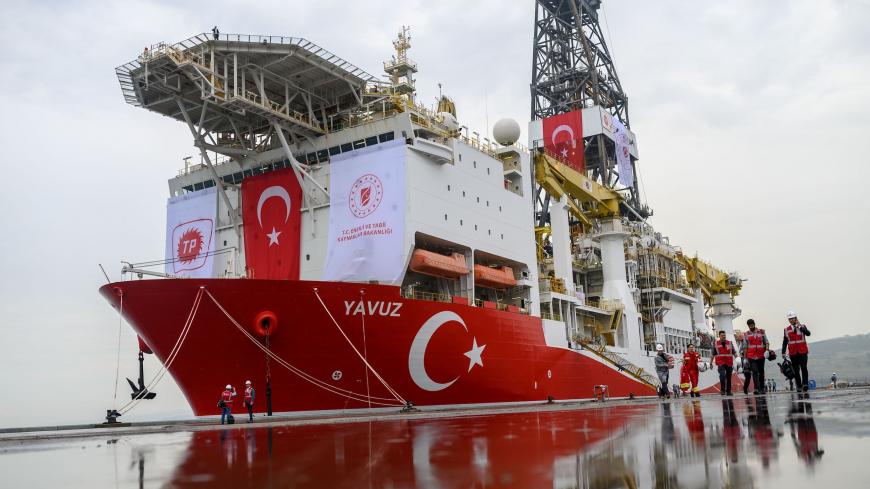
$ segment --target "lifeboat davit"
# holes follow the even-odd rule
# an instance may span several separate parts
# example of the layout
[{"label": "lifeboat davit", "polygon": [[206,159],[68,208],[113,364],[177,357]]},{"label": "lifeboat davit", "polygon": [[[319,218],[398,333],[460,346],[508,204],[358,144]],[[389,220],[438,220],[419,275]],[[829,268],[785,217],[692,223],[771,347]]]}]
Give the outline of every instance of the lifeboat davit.
[{"label": "lifeboat davit", "polygon": [[469,273],[465,256],[460,253],[453,253],[449,256],[421,249],[415,249],[412,255],[409,267],[411,271],[433,276],[454,279]]},{"label": "lifeboat davit", "polygon": [[475,264],[474,271],[475,283],[485,287],[501,289],[516,286],[516,280],[513,273],[512,268],[506,266],[495,268]]}]

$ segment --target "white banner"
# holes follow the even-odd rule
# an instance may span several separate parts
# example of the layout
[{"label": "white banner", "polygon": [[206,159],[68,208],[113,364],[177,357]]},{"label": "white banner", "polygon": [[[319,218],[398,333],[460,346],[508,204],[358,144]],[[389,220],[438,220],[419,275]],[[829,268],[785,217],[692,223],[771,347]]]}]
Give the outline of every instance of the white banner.
[{"label": "white banner", "polygon": [[217,208],[217,187],[202,190],[171,198],[167,200],[166,257],[165,273],[177,276],[201,278],[211,278],[213,274],[213,255],[215,248],[215,224]]},{"label": "white banner", "polygon": [[364,282],[373,281],[394,284],[400,281],[405,270],[404,249],[404,225],[406,208],[405,147],[404,141],[396,141],[358,150],[332,158],[330,166],[330,213],[328,249],[323,280]]},{"label": "white banner", "polygon": [[628,187],[634,186],[634,177],[631,163],[629,134],[622,122],[615,116],[615,115],[612,116],[614,129],[615,150],[618,170],[619,182]]}]

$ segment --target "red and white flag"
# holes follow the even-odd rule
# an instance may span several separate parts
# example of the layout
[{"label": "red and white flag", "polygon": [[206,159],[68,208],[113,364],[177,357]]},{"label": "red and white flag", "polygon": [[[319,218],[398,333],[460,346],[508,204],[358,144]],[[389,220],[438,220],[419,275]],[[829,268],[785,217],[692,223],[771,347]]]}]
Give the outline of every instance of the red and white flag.
[{"label": "red and white flag", "polygon": [[578,171],[584,171],[584,148],[582,122],[582,110],[574,111],[545,118],[542,122],[544,146],[548,152],[558,157]]},{"label": "red and white flag", "polygon": [[249,277],[260,279],[298,279],[300,271],[300,250],[302,190],[291,168],[244,179],[241,186],[242,198],[246,266]]},{"label": "red and white flag", "polygon": [[169,275],[198,278],[211,278],[213,273],[214,242],[217,201],[216,187],[206,189],[170,198],[167,202],[166,256],[165,272]]}]

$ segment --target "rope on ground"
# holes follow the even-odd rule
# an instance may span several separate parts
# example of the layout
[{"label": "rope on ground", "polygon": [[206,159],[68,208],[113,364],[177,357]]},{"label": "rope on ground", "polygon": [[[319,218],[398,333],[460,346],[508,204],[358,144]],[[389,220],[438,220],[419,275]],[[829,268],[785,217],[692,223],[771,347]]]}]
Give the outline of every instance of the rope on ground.
[{"label": "rope on ground", "polygon": [[[203,294],[204,288],[200,288],[195,298],[187,319],[173,347],[167,356],[160,369],[155,374],[142,392],[148,392],[162,380],[169,368],[177,357],[187,337],[201,302]],[[125,405],[118,409],[119,414],[125,414],[134,408],[144,399],[144,396],[128,401]]]},{"label": "rope on ground", "polygon": [[348,337],[327,307],[319,294],[316,286],[313,290],[318,300],[336,327],[354,351],[372,373],[392,395],[404,405],[408,404],[380,375],[360,352]]},{"label": "rope on ground", "polygon": [[[399,398],[393,399],[374,396],[367,396],[364,394],[333,386],[317,378],[294,366],[267,348],[244,328],[236,319],[232,317],[229,313],[209,291],[205,288],[205,293],[234,326],[257,347],[287,370],[313,385],[336,395],[360,402],[368,402],[382,406],[387,406],[392,407],[405,405],[405,402]],[[372,401],[372,399],[377,399],[380,401]],[[397,400],[401,404],[395,404]],[[382,401],[393,401],[391,402],[380,402]]]}]

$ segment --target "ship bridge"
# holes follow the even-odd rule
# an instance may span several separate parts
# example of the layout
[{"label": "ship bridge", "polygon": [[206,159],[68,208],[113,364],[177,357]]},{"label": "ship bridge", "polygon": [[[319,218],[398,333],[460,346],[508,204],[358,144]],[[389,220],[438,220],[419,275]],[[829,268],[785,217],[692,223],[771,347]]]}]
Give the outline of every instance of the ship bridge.
[{"label": "ship bridge", "polygon": [[275,122],[290,134],[291,138],[320,136],[331,131],[338,115],[375,99],[385,85],[372,75],[312,42],[297,37],[221,34],[200,34],[174,44],[161,43],[146,47],[137,59],[115,69],[125,98],[128,103],[189,123],[193,120],[202,130],[218,134],[222,142],[241,149],[251,148],[258,143],[258,136],[271,130]]}]

